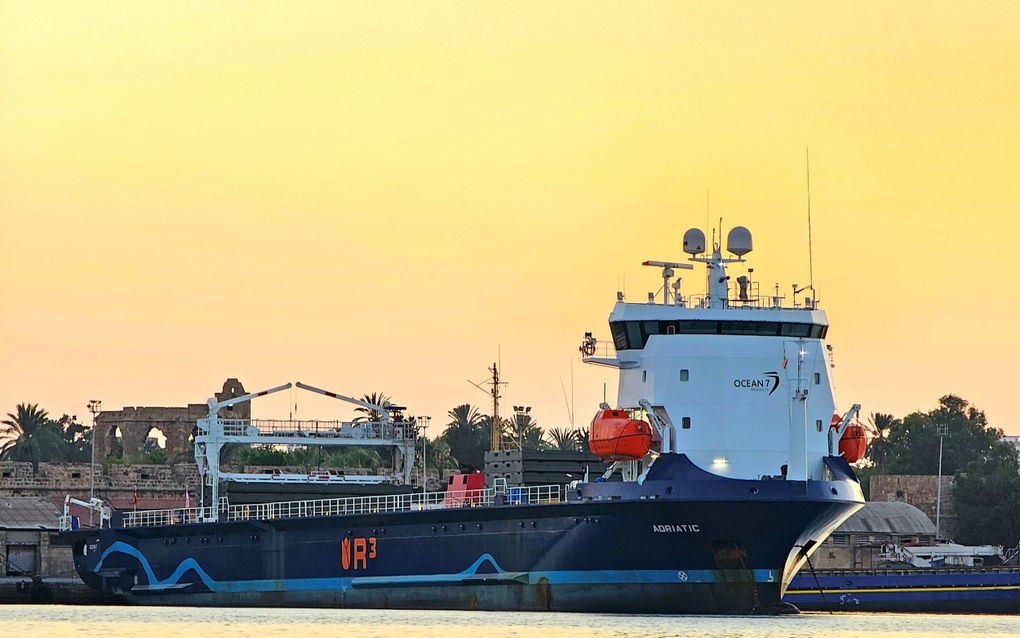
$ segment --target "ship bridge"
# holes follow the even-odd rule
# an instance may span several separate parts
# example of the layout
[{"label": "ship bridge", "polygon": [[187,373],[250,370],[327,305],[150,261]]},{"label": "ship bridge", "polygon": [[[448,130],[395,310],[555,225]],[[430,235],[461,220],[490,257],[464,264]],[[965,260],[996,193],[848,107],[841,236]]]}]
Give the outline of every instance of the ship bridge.
[{"label": "ship bridge", "polygon": [[[646,260],[643,265],[662,269],[662,288],[640,303],[626,302],[620,292],[609,318],[610,339],[599,340],[588,332],[582,347],[583,361],[619,370],[617,406],[653,423],[660,431],[662,452],[682,452],[703,469],[731,478],[824,479],[826,471],[822,458],[834,452],[831,430],[836,404],[830,373],[833,367],[832,349],[824,344],[830,323],[818,304],[812,286],[792,286],[790,296],[780,294],[779,285],[764,295],[753,278],[753,268],[731,280],[726,267],[743,263],[752,246],[750,232],[739,226],[730,231],[727,250],[733,257],[723,257],[721,246],[714,241],[707,251],[703,232],[694,228],[684,236],[684,251],[706,268],[706,293],[684,296],[676,271],[694,269],[691,263]],[[852,416],[838,417],[838,427],[844,428]]]}]

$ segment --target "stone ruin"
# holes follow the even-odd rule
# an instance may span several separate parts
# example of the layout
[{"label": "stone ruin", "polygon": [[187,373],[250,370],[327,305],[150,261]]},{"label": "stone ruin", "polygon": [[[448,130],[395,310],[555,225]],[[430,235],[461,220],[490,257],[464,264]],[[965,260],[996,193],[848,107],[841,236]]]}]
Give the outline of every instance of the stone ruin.
[{"label": "stone ruin", "polygon": [[[117,450],[118,442],[123,451],[123,462],[127,464],[144,462],[148,451],[152,446],[150,439],[157,430],[165,439],[164,455],[167,463],[194,462],[192,447],[197,421],[208,416],[208,407],[204,402],[180,407],[128,407],[115,411],[101,411],[96,418],[96,434],[95,461],[101,463]],[[225,380],[221,391],[214,395],[221,401],[246,394],[243,386],[235,377]],[[220,411],[223,418],[250,419],[250,402],[244,402]]]}]

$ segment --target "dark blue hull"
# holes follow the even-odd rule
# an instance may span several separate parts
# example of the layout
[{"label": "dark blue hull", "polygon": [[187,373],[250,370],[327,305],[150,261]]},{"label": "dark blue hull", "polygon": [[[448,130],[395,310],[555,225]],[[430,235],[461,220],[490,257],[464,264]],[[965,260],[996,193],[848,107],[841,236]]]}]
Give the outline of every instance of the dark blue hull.
[{"label": "dark blue hull", "polygon": [[[1020,614],[1020,568],[969,568],[947,569],[937,569],[818,572],[818,584],[809,572],[804,571],[793,579],[784,599],[802,609],[817,611],[831,610],[835,611]],[[819,584],[825,594],[819,593]]]},{"label": "dark blue hull", "polygon": [[138,603],[218,606],[253,605],[579,611],[635,613],[756,613],[780,609],[784,584],[803,561],[804,548],[811,549],[861,505],[860,490],[852,476],[838,476],[829,482],[741,481],[706,477],[680,456],[671,468],[669,461],[640,486],[615,484],[587,484],[566,503],[418,511],[364,515],[80,531],[74,535],[76,567],[86,583]]}]

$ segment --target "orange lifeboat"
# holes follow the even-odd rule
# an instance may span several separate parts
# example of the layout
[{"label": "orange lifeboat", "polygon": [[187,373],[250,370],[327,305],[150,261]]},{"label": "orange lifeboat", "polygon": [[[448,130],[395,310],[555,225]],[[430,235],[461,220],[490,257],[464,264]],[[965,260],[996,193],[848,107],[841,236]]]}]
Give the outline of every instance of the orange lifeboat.
[{"label": "orange lifeboat", "polygon": [[651,448],[653,439],[652,428],[648,423],[642,420],[632,419],[626,411],[606,409],[598,412],[592,421],[589,440],[590,452],[603,459],[613,461],[633,460],[643,458]]},{"label": "orange lifeboat", "polygon": [[[864,458],[866,454],[868,441],[866,432],[863,426],[855,422],[848,425],[841,436],[838,447],[840,454],[844,456],[848,463],[854,463]],[[831,427],[837,428],[842,419],[838,414],[833,416]]]}]

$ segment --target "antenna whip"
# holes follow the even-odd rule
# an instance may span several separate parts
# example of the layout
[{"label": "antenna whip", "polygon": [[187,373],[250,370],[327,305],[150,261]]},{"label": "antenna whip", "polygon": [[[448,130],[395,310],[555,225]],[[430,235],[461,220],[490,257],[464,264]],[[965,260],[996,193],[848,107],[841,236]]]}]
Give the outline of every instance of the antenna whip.
[{"label": "antenna whip", "polygon": [[807,207],[808,229],[809,251],[809,285],[812,291],[812,306],[815,302],[815,292],[813,282],[813,247],[812,234],[811,211],[810,167],[809,147],[806,147],[806,167],[807,189]]}]

